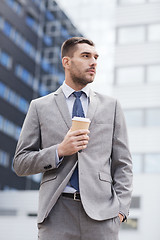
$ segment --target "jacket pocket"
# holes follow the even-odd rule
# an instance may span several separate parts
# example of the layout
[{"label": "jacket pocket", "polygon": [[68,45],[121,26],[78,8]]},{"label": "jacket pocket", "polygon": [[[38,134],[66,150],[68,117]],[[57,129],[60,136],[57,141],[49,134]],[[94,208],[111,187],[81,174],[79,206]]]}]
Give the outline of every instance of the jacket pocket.
[{"label": "jacket pocket", "polygon": [[99,172],[99,178],[102,182],[103,181],[111,183],[112,181],[110,174],[105,173],[103,172]]},{"label": "jacket pocket", "polygon": [[44,173],[40,186],[41,184],[42,186],[42,184],[53,180],[57,178],[57,174],[52,170]]}]

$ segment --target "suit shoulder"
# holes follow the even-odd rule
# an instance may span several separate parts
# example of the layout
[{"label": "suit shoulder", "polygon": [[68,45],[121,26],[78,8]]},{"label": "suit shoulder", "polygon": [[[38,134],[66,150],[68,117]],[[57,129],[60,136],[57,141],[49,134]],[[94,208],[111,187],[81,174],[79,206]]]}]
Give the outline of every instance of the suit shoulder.
[{"label": "suit shoulder", "polygon": [[55,92],[53,92],[49,94],[38,98],[32,100],[31,103],[37,105],[45,105],[51,103],[53,101]]},{"label": "suit shoulder", "polygon": [[95,93],[97,97],[98,97],[99,101],[103,102],[107,102],[105,101],[116,104],[117,100],[116,98],[103,94],[96,92]]}]

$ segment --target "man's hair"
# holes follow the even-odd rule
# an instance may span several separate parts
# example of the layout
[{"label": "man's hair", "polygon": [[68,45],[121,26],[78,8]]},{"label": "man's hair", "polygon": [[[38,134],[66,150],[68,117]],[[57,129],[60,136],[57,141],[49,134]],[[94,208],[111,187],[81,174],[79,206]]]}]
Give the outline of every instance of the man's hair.
[{"label": "man's hair", "polygon": [[74,52],[76,49],[77,44],[80,44],[85,43],[91,46],[95,46],[95,44],[90,40],[86,38],[82,37],[73,37],[67,40],[62,44],[61,51],[61,57],[64,58],[62,57],[67,56],[72,57],[74,53]]}]

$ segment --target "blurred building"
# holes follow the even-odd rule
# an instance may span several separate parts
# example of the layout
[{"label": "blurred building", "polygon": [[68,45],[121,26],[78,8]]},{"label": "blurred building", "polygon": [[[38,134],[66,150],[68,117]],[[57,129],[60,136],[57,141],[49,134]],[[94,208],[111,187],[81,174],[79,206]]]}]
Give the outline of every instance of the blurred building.
[{"label": "blurred building", "polygon": [[116,35],[115,58],[115,75],[113,89],[113,95],[120,100],[124,111],[128,127],[130,146],[133,158],[134,186],[133,196],[129,218],[127,224],[122,224],[121,239],[127,239],[148,240],[152,239],[156,240],[160,239],[160,232],[158,228],[159,220],[157,213],[160,209],[158,202],[160,199],[160,146],[159,142],[160,136],[160,0],[117,0],[116,19]]},{"label": "blurred building", "polygon": [[[96,72],[96,76],[94,81],[91,85],[93,89],[103,94],[111,94],[112,84],[113,80],[114,58],[114,42],[115,34],[114,30],[115,18],[115,0],[73,0],[56,0],[62,8],[73,21],[74,23],[83,34],[94,42],[99,55],[98,62],[98,67]],[[77,8],[79,13],[77,15]]]},{"label": "blurred building", "polygon": [[28,109],[29,104],[32,99],[46,94],[57,89],[60,86],[64,79],[64,75],[63,68],[61,64],[60,48],[63,41],[73,36],[81,36],[80,32],[76,29],[70,20],[57,4],[54,0],[2,0],[0,3],[0,190],[13,189],[37,189],[39,185],[40,175],[31,176],[31,177],[18,178],[12,170],[12,162],[16,145],[24,118]]}]

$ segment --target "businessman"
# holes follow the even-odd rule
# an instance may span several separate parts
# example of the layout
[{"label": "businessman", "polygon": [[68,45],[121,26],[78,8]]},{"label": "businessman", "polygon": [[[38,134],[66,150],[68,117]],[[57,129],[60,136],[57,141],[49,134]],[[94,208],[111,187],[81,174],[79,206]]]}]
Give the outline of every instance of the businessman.
[{"label": "businessman", "polygon": [[[45,240],[118,240],[118,234],[120,225],[128,216],[131,199],[132,185],[132,165],[130,153],[128,147],[126,127],[122,111],[119,102],[112,98],[92,91],[88,85],[94,81],[96,71],[98,55],[93,42],[85,38],[79,37],[74,37],[64,42],[61,49],[62,63],[65,73],[65,80],[62,86],[56,91],[48,95],[32,101],[22,128],[14,159],[14,168],[18,176],[27,176],[32,174],[43,173],[39,194],[38,223],[38,239]],[[71,130],[72,120],[73,116],[88,117],[91,121],[89,130]]]}]

